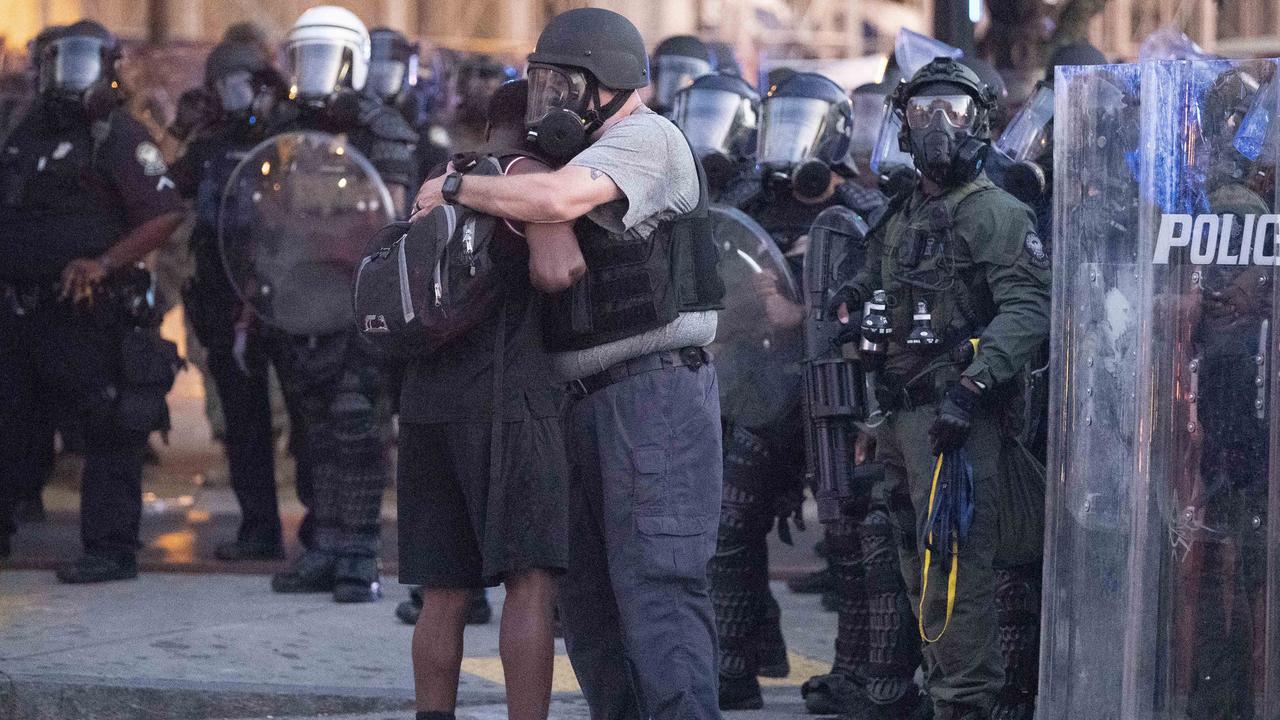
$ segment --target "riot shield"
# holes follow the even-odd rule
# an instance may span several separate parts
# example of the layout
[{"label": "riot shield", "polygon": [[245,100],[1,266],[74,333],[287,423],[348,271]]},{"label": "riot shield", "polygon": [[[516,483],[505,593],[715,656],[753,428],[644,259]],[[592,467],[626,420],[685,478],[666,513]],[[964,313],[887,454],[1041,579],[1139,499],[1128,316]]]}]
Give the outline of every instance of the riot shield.
[{"label": "riot shield", "polygon": [[730,421],[751,428],[766,428],[776,424],[797,407],[801,397],[800,362],[803,348],[802,313],[798,288],[785,259],[768,233],[746,214],[735,208],[712,206],[710,210],[714,237],[721,254],[721,272],[725,285],[724,309],[720,311],[716,340],[711,346],[720,387],[722,415]]},{"label": "riot shield", "polygon": [[[1273,171],[1239,149],[1241,131],[1264,137],[1266,131],[1243,122],[1275,62],[1200,59],[1152,61],[1138,66],[1060,69],[1055,119],[1055,204],[1054,373],[1060,381],[1051,406],[1053,428],[1040,715],[1044,719],[1094,717],[1124,720],[1259,720],[1280,717],[1277,647],[1280,527],[1280,470],[1271,446],[1280,440],[1274,362],[1277,349],[1272,327],[1277,306]],[[1109,105],[1087,86],[1102,74],[1133,79],[1140,88],[1140,152],[1122,163],[1138,170],[1136,225],[1115,233],[1073,231],[1090,212],[1081,200],[1098,184],[1088,179],[1096,162],[1088,146],[1114,146],[1110,136],[1087,125]],[[1135,186],[1125,182],[1124,203]]]},{"label": "riot shield", "polygon": [[844,518],[844,505],[855,497],[853,443],[857,432],[856,421],[866,418],[866,380],[861,363],[845,354],[840,339],[845,327],[827,307],[842,279],[849,277],[862,266],[867,225],[858,214],[842,205],[824,209],[815,219],[809,234],[809,246],[804,259],[804,296],[806,300],[804,376],[806,423],[806,469],[818,506],[819,520],[827,524]]},{"label": "riot shield", "polygon": [[388,190],[369,161],[343,139],[318,132],[293,132],[271,138],[258,145],[236,168],[226,186],[220,218],[219,243],[226,271],[238,295],[266,324],[293,335],[322,335],[354,327],[351,290],[355,272],[371,236],[392,219],[394,210]]},{"label": "riot shield", "polygon": [[1114,719],[1120,702],[1123,634],[1126,616],[1130,491],[1137,453],[1135,430],[1141,297],[1138,258],[1138,181],[1135,162],[1138,148],[1139,73],[1136,65],[1058,68],[1055,84],[1055,149],[1053,293],[1050,376],[1056,379],[1050,398],[1041,680],[1038,717]]}]

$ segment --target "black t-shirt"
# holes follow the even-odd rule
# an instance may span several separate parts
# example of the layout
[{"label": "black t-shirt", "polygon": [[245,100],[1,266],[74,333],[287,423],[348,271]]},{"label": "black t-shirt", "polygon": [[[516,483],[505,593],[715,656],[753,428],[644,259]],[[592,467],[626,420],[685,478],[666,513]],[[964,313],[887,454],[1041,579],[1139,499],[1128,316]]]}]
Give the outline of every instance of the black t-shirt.
[{"label": "black t-shirt", "polygon": [[[563,384],[554,380],[549,355],[544,345],[542,331],[542,296],[530,286],[528,278],[528,255],[526,242],[506,222],[499,222],[490,246],[492,257],[502,275],[506,294],[503,394],[503,415],[505,420],[514,421],[534,417],[550,417],[559,413],[563,396]],[[492,419],[494,358],[499,322],[496,313],[479,326],[430,356],[413,361],[407,366],[400,399],[401,421],[420,423],[460,422],[488,422]]]},{"label": "black t-shirt", "polygon": [[68,262],[76,258],[96,257],[116,243],[125,232],[167,213],[183,209],[162,154],[143,125],[121,110],[116,110],[99,130],[106,130],[99,140],[87,120],[64,125],[50,123],[38,106],[13,130],[0,154],[0,276],[16,280],[44,280],[57,277]]}]

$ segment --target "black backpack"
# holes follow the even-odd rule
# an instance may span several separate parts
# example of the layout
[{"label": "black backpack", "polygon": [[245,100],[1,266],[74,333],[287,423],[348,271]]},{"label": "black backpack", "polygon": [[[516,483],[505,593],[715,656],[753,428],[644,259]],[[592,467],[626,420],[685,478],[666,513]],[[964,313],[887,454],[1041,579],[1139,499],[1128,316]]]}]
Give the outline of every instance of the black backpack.
[{"label": "black backpack", "polygon": [[[502,297],[501,279],[490,254],[498,219],[461,206],[443,205],[412,223],[396,222],[381,229],[370,241],[371,252],[361,261],[356,274],[353,293],[355,316],[361,333],[387,356],[405,358],[427,356],[471,330],[496,311]],[[467,174],[495,175],[503,173],[500,162],[490,155],[455,158],[455,167]]]}]

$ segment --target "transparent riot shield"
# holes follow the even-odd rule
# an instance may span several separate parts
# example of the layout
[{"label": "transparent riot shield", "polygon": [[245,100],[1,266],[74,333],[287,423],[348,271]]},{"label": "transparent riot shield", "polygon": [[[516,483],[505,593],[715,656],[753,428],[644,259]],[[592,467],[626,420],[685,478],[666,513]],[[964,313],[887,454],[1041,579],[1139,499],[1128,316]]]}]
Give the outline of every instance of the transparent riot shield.
[{"label": "transparent riot shield", "polygon": [[1131,484],[1137,455],[1135,428],[1141,304],[1138,234],[1138,181],[1139,73],[1136,65],[1059,68],[1055,84],[1055,149],[1053,295],[1050,376],[1056,379],[1050,398],[1041,680],[1038,718],[1116,719],[1121,696],[1122,638],[1125,625]]},{"label": "transparent riot shield", "polygon": [[720,311],[716,340],[711,346],[721,393],[722,415],[729,420],[748,428],[766,428],[777,424],[799,405],[801,398],[804,311],[801,305],[798,287],[786,261],[767,231],[737,208],[711,206],[713,233],[721,254],[721,272],[726,288],[724,309]]},{"label": "transparent riot shield", "polygon": [[293,132],[270,138],[255,148],[235,169],[224,193],[219,232],[220,249],[229,278],[240,297],[265,323],[293,335],[322,335],[354,327],[351,290],[355,271],[373,234],[392,219],[394,210],[389,192],[370,162],[343,139],[319,132]]},{"label": "transparent riot shield", "polygon": [[1270,175],[1237,149],[1235,141],[1254,98],[1276,67],[1268,61],[1184,60],[1143,64],[1142,179],[1139,236],[1145,291],[1139,391],[1143,451],[1135,488],[1126,655],[1125,717],[1252,720],[1278,717],[1274,699],[1277,665],[1268,656],[1275,639],[1268,594],[1277,588],[1268,555],[1277,546],[1267,511],[1277,487],[1271,447],[1275,433],[1272,315],[1275,302],[1275,233],[1273,192],[1259,177]]}]

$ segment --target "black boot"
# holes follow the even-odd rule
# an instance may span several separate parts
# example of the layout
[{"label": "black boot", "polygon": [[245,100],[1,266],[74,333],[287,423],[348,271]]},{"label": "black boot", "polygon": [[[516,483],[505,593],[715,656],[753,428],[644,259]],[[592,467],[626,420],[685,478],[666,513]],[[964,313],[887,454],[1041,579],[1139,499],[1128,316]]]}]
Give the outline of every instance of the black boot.
[{"label": "black boot", "polygon": [[298,593],[331,592],[334,588],[337,556],[329,552],[314,550],[307,550],[286,570],[272,575],[271,586],[276,593]]},{"label": "black boot", "polygon": [[780,609],[775,599],[769,594],[765,604],[765,611],[759,627],[759,645],[758,649],[759,667],[757,671],[758,676],[772,678],[786,678],[790,673],[790,669],[786,643],[781,631],[780,620]]},{"label": "black boot", "polygon": [[409,600],[403,601],[398,604],[395,610],[395,616],[407,625],[416,625],[423,606],[422,590],[421,586],[410,587],[410,596]]},{"label": "black boot", "polygon": [[850,714],[859,711],[870,704],[865,688],[859,683],[846,675],[837,673],[812,677],[802,685],[801,692],[807,711],[811,714],[825,715]]},{"label": "black boot", "polygon": [[137,578],[136,558],[132,555],[120,556],[107,556],[87,554],[74,562],[63,564],[56,571],[56,577],[60,582],[72,584],[96,583]]},{"label": "black boot", "polygon": [[756,677],[752,675],[747,675],[739,677],[730,677],[721,675],[719,679],[719,706],[722,711],[759,709],[763,707],[763,699],[760,686]]},{"label": "black boot", "polygon": [[468,610],[467,625],[486,625],[492,620],[492,609],[488,601],[485,589],[478,589],[473,592]]},{"label": "black boot", "polygon": [[382,597],[378,558],[371,556],[344,555],[338,558],[335,568],[333,593],[334,601],[341,603],[360,603],[376,601]]},{"label": "black boot", "polygon": [[214,555],[219,560],[228,562],[251,561],[267,561],[284,559],[284,553],[282,545],[278,540],[273,542],[241,539],[219,545],[215,550]]},{"label": "black boot", "polygon": [[844,720],[862,720],[863,716],[869,720],[933,720],[932,705],[928,697],[916,691],[914,691],[895,702],[888,704],[870,704],[870,712],[865,715],[854,718],[847,718]]}]

